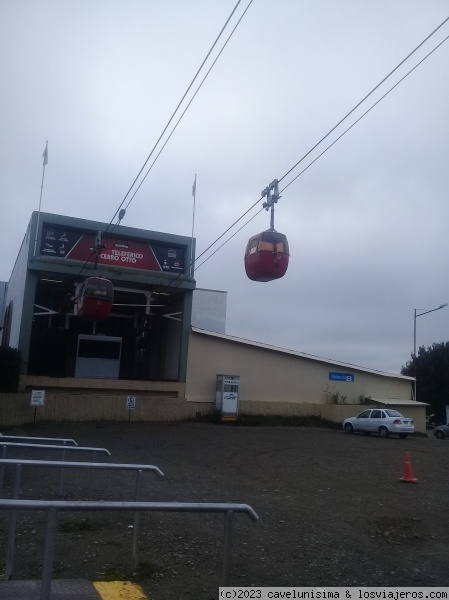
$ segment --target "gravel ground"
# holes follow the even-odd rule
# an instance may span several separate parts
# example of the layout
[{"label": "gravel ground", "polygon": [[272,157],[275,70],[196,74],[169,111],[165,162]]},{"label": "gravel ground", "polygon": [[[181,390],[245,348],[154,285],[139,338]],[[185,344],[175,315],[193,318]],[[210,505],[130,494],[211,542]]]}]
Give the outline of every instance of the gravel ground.
[{"label": "gravel ground", "polygon": [[[347,434],[340,430],[288,427],[251,427],[190,423],[99,423],[95,424],[32,425],[13,432],[30,435],[75,438],[79,445],[107,447],[112,454],[110,462],[154,464],[166,474],[162,480],[150,474],[144,477],[142,500],[190,502],[233,502],[250,504],[261,518],[256,524],[241,514],[234,517],[232,586],[449,586],[449,554],[445,527],[449,516],[449,440],[437,441],[432,435],[404,440]],[[54,578],[85,578],[93,580],[130,579],[139,582],[154,600],[191,598],[208,600],[217,599],[222,570],[223,516],[219,515],[156,513],[142,515],[139,539],[139,566],[134,570],[131,563],[132,513],[96,513],[90,521],[85,514],[59,515],[54,568]],[[65,476],[64,499],[133,500],[135,491],[134,473],[70,470]],[[45,517],[40,513],[20,513],[13,579],[38,579],[41,573]],[[23,469],[21,499],[58,499],[59,470]],[[405,452],[410,451],[413,474],[419,480],[417,484],[404,484],[398,480],[404,474]],[[6,549],[7,514],[0,514],[0,558],[3,566]],[[6,472],[4,497],[11,497],[12,472]],[[58,459],[56,454],[33,453],[27,457]],[[8,457],[26,457],[14,451]]]}]

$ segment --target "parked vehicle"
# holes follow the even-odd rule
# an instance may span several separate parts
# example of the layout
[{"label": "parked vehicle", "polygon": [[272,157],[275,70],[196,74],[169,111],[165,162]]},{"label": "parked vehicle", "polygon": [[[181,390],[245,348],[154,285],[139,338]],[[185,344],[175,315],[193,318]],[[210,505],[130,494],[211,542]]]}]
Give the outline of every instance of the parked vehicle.
[{"label": "parked vehicle", "polygon": [[435,436],[439,439],[444,439],[445,437],[449,437],[449,423],[447,424],[440,425],[436,427],[435,427],[433,431]]},{"label": "parked vehicle", "polygon": [[359,431],[368,435],[372,433],[378,433],[381,437],[386,438],[391,434],[397,434],[401,438],[406,438],[408,434],[414,433],[414,424],[412,419],[404,416],[396,410],[390,409],[368,409],[356,416],[345,419],[343,423],[343,429],[348,433],[352,433]]}]

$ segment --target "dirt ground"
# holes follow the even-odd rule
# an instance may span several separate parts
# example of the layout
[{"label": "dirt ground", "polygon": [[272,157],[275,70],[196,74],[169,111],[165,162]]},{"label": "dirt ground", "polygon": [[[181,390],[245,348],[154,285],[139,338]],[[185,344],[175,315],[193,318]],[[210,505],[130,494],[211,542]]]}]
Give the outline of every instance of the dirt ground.
[{"label": "dirt ground", "polygon": [[[432,435],[404,440],[347,434],[339,430],[291,427],[250,427],[192,423],[112,423],[96,424],[33,425],[14,431],[30,435],[73,438],[81,445],[104,447],[111,451],[110,462],[154,464],[166,474],[162,480],[149,473],[144,478],[142,500],[155,501],[249,503],[261,518],[256,524],[241,514],[234,517],[232,586],[449,586],[449,549],[446,529],[449,516],[449,440],[437,441]],[[131,568],[132,513],[96,513],[90,522],[85,514],[59,515],[54,578],[85,578],[93,580],[130,579],[139,582],[154,600],[191,598],[209,600],[217,598],[222,572],[223,515],[156,513],[142,515],[139,542],[139,567]],[[133,500],[135,490],[135,475],[131,473],[70,470],[65,477],[64,499]],[[13,579],[38,579],[41,575],[44,522],[42,513],[20,513]],[[21,498],[58,499],[59,470],[23,469]],[[419,479],[418,484],[404,484],[398,480],[404,474],[405,452],[410,452],[413,475]],[[0,514],[0,560],[3,567],[6,548],[7,514]],[[12,472],[7,472],[4,497],[11,497]],[[39,454],[40,458],[59,459],[53,454]],[[13,451],[7,457],[20,456]]]}]

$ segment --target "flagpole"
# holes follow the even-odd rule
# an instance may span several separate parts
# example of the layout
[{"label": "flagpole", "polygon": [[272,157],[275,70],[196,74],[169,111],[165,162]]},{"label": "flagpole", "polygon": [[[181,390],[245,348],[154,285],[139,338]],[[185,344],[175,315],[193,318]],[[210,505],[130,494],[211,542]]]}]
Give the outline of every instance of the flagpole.
[{"label": "flagpole", "polygon": [[192,188],[193,204],[192,227],[191,242],[191,246],[190,267],[191,265],[190,274],[193,278],[194,268],[194,229],[195,215],[196,193],[196,188],[197,174],[195,174],[194,182]]},{"label": "flagpole", "polygon": [[43,168],[41,186],[39,204],[37,220],[36,226],[36,230],[34,248],[33,257],[37,256],[36,255],[36,251],[38,235],[39,224],[41,208],[41,204],[43,191],[44,178],[45,174],[45,167],[48,162],[48,141],[46,141],[46,146],[42,155],[43,159]]}]

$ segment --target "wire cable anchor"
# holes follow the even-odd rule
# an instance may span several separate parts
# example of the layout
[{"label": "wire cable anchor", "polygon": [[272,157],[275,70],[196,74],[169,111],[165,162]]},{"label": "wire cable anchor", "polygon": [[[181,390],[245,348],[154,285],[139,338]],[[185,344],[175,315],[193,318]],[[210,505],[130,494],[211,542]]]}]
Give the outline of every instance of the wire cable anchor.
[{"label": "wire cable anchor", "polygon": [[267,201],[263,203],[263,208],[268,211],[271,207],[270,224],[270,230],[274,230],[274,206],[278,201],[281,197],[279,194],[279,181],[276,179],[274,179],[269,186],[268,186],[261,192],[261,196],[267,198]]}]

